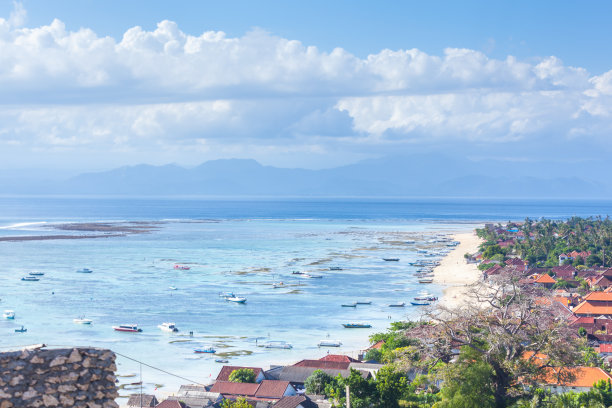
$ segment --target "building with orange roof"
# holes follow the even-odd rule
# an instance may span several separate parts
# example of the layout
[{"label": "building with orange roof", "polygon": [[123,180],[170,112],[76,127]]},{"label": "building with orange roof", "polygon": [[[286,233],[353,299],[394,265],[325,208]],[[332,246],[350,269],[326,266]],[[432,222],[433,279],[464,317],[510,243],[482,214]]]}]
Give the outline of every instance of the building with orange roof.
[{"label": "building with orange roof", "polygon": [[590,292],[584,299],[584,301],[574,308],[573,312],[578,316],[596,317],[601,316],[612,317],[612,292]]},{"label": "building with orange roof", "polygon": [[534,280],[534,284],[548,288],[551,288],[556,282],[556,280],[549,275],[547,274],[542,274]]},{"label": "building with orange roof", "polygon": [[[608,381],[612,381],[612,377],[605,371],[598,367],[590,367],[580,366],[571,368],[545,368],[538,382],[543,386],[547,388],[554,393],[565,393],[570,391],[579,392],[587,392],[592,388],[594,384],[601,380]],[[573,378],[568,378],[568,375]]]}]

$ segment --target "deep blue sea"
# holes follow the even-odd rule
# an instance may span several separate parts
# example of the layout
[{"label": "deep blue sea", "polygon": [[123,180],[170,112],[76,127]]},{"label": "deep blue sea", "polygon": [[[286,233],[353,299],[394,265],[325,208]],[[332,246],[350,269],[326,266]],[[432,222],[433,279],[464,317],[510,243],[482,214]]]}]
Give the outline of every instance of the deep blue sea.
[{"label": "deep blue sea", "polygon": [[[236,365],[259,366],[319,357],[328,352],[352,353],[368,346],[367,335],[387,329],[389,321],[420,316],[419,307],[390,308],[389,303],[408,302],[424,287],[416,282],[410,262],[420,259],[419,250],[437,251],[431,241],[434,237],[472,229],[486,221],[502,221],[544,217],[561,218],[612,214],[612,201],[385,199],[280,199],[270,200],[80,198],[36,198],[0,197],[0,236],[67,234],[53,229],[53,225],[69,222],[115,221],[155,221],[157,229],[149,233],[110,238],[0,242],[0,309],[16,311],[16,320],[0,320],[0,345],[2,349],[38,343],[60,346],[87,345],[104,347],[203,384],[215,377],[220,367],[214,356],[193,354],[194,348],[212,346]],[[162,383],[168,391],[187,381],[144,367],[142,371],[146,389]],[[119,375],[139,373],[141,366],[120,356],[118,368]],[[227,303],[217,294],[230,290],[249,299],[245,305]],[[136,322],[143,330],[142,334],[116,333],[111,326]],[[267,349],[260,345],[272,339],[292,343],[291,350]],[[320,339],[338,339],[344,344],[339,350],[316,347]],[[177,334],[162,333],[156,326],[163,322],[174,322],[182,330]],[[343,329],[342,322],[363,321],[372,324],[372,329]],[[45,273],[38,282],[24,282],[19,279],[33,270]],[[371,299],[372,304],[347,309],[340,304]],[[91,326],[73,324],[73,319],[82,315],[94,321]],[[292,271],[323,275],[322,279],[303,279]],[[440,295],[443,289],[429,284],[428,291]],[[87,266],[94,272],[80,275],[76,270]],[[384,257],[400,257],[400,262],[384,262]],[[174,270],[177,264],[190,266],[189,270]],[[27,327],[27,333],[15,333],[14,328]],[[285,287],[273,288],[273,282],[285,282]],[[122,377],[123,383],[138,381],[132,377]]]}]

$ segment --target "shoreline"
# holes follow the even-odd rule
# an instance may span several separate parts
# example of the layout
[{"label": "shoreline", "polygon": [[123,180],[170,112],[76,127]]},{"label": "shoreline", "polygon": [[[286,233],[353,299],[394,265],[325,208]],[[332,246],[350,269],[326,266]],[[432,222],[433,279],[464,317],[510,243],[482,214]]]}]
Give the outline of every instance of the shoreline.
[{"label": "shoreline", "polygon": [[453,239],[461,243],[457,246],[440,261],[440,265],[434,268],[434,272],[433,283],[444,288],[442,296],[438,303],[442,306],[451,308],[458,307],[466,301],[466,291],[467,287],[481,279],[482,273],[477,268],[477,264],[468,264],[464,257],[464,253],[472,253],[476,252],[481,241],[476,235],[475,231],[461,233],[452,234]]}]

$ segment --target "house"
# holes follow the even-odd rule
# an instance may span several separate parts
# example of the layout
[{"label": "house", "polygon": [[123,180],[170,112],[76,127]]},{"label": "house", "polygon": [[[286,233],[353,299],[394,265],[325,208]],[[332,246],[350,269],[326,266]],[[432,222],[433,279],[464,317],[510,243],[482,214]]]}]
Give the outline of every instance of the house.
[{"label": "house", "polygon": [[157,408],[187,408],[186,404],[182,402],[174,400],[170,400],[166,399],[154,407]]},{"label": "house", "polygon": [[564,262],[569,260],[572,261],[579,257],[583,259],[584,261],[590,254],[591,256],[591,251],[580,251],[582,252],[575,251],[571,251],[573,252],[564,253],[560,254],[558,258],[559,258],[559,266],[563,265]]},{"label": "house", "polygon": [[288,396],[282,398],[273,405],[273,408],[317,408],[318,406],[317,404],[310,400],[310,398],[304,395],[297,395],[295,396]]},{"label": "house", "polygon": [[[594,384],[601,380],[607,381],[611,381],[612,377],[605,371],[598,367],[589,367],[581,366],[572,368],[546,368],[539,381],[542,386],[549,389],[553,393],[580,392],[586,392],[590,391]],[[564,377],[564,374],[569,374],[572,378]]]},{"label": "house", "polygon": [[216,378],[216,381],[229,381],[229,378],[232,372],[239,369],[248,369],[252,370],[255,374],[256,378],[255,382],[258,383],[265,379],[264,372],[262,368],[256,367],[231,366],[230,366],[223,366],[221,370]]},{"label": "house", "polygon": [[154,395],[146,394],[131,394],[127,402],[127,407],[132,408],[150,407],[154,407],[159,404],[159,402]]},{"label": "house", "polygon": [[343,362],[350,363],[359,362],[359,360],[353,358],[345,355],[327,354],[327,355],[319,359],[319,361],[324,361]]},{"label": "house", "polygon": [[546,274],[541,274],[541,275],[537,277],[534,281],[534,285],[541,286],[547,288],[552,288],[552,286],[557,282],[550,275]]},{"label": "house", "polygon": [[237,383],[226,381],[216,381],[211,388],[210,392],[221,394],[225,398],[230,399],[234,399],[238,397],[244,397],[248,399],[252,399],[266,401],[273,401],[281,399],[284,396],[288,396],[297,395],[295,390],[289,381],[268,380],[264,380],[259,383]]},{"label": "house", "polygon": [[576,306],[573,311],[576,316],[597,317],[599,316],[612,317],[612,293],[608,292],[591,292],[585,297],[583,302]]},{"label": "house", "polygon": [[552,272],[556,279],[563,279],[567,281],[573,280],[577,274],[577,271],[575,267],[571,265],[564,265],[560,266],[557,266],[552,268]]},{"label": "house", "polygon": [[181,385],[176,396],[171,396],[166,399],[171,400],[182,401],[190,408],[197,408],[218,407],[221,405],[223,398],[220,393],[209,392],[204,386],[198,385]]},{"label": "house", "polygon": [[297,367],[311,367],[323,369],[332,369],[345,370],[349,368],[350,362],[333,361],[311,360],[302,360],[292,366]]},{"label": "house", "polygon": [[[289,381],[295,388],[303,388],[304,383],[308,377],[310,377],[314,371],[319,369],[332,377],[339,375],[345,378],[349,376],[351,372],[350,369],[336,369],[311,367],[289,366],[282,366],[276,367],[266,371],[266,377],[272,379],[284,381]],[[364,379],[372,378],[371,372],[359,370],[359,372]]]},{"label": "house", "polygon": [[349,366],[349,370],[354,369],[360,371],[365,371],[370,373],[373,379],[376,379],[376,375],[380,369],[385,365],[381,364],[373,363],[359,362],[352,362]]}]

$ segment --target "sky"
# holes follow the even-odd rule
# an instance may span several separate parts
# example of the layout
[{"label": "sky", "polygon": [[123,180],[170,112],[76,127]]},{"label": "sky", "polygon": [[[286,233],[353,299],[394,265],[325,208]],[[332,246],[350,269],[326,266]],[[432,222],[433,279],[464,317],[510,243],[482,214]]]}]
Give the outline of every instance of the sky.
[{"label": "sky", "polygon": [[428,153],[465,156],[473,160],[493,159],[510,169],[522,162],[567,162],[569,167],[595,161],[606,162],[612,151],[612,23],[612,1],[528,1],[314,1],[186,1],[0,0],[0,169],[4,172],[34,170],[48,174],[103,170],[137,163],[195,165],[218,158],[254,158],[262,163],[282,167],[327,168],[371,158]]}]

